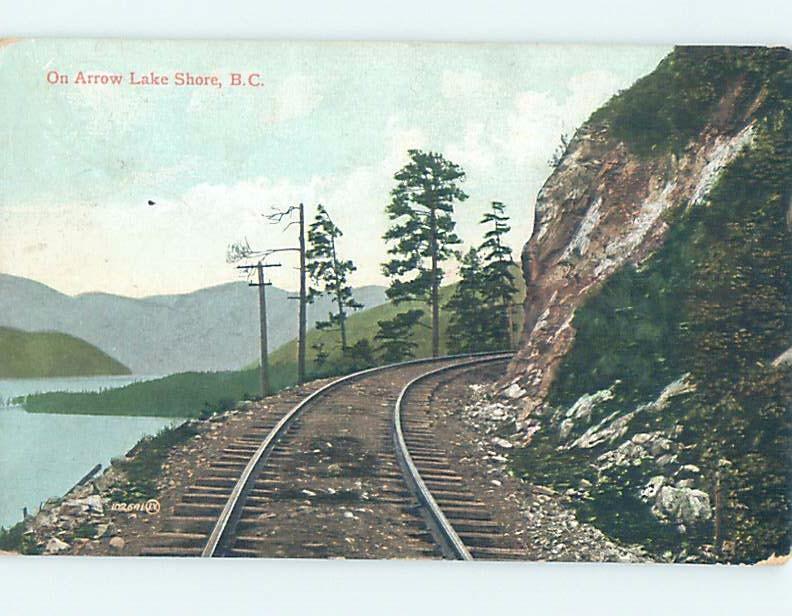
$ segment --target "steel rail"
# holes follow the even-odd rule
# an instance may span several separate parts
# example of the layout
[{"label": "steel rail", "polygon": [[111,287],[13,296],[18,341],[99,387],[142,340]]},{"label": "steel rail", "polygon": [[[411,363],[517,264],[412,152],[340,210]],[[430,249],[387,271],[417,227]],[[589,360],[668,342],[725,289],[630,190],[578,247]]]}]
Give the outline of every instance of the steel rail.
[{"label": "steel rail", "polygon": [[433,534],[445,553],[459,560],[473,560],[472,556],[462,540],[444,514],[420,475],[407,446],[404,435],[402,425],[405,398],[414,386],[441,373],[511,358],[513,352],[496,354],[488,353],[486,357],[442,367],[419,375],[404,386],[394,406],[393,421],[394,444],[398,460],[409,488],[427,513]]},{"label": "steel rail", "polygon": [[220,556],[226,540],[233,532],[236,523],[239,519],[246,495],[250,489],[258,468],[265,464],[276,443],[285,433],[298,416],[314,402],[324,395],[340,386],[372,374],[414,365],[489,355],[491,351],[482,353],[472,353],[417,359],[370,368],[341,377],[325,385],[302,400],[283,416],[267,435],[251,457],[233,488],[231,493],[201,553],[201,557],[213,557]]}]

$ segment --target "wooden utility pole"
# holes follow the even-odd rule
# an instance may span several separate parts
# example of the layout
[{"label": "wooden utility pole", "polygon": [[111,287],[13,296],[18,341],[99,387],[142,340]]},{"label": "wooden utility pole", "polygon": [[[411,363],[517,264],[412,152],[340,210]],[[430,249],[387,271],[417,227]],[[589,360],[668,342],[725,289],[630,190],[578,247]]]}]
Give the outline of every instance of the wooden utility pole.
[{"label": "wooden utility pole", "polygon": [[249,282],[248,285],[258,287],[259,291],[260,327],[260,389],[262,397],[266,397],[271,392],[269,379],[268,354],[267,316],[266,307],[266,286],[272,285],[264,280],[264,268],[269,267],[277,267],[281,264],[265,264],[262,260],[254,265],[238,266],[238,269],[248,270],[253,269],[257,269],[257,283]]},{"label": "wooden utility pole", "polygon": [[439,295],[438,262],[437,229],[437,222],[435,209],[431,209],[429,213],[430,227],[431,274],[432,278],[431,283],[431,295],[432,325],[432,357],[439,357],[440,336],[439,327]]},{"label": "wooden utility pole", "polygon": [[[275,211],[266,216],[272,223],[279,223],[285,218],[291,217],[293,211],[298,211],[298,220],[299,228],[298,247],[281,248],[268,252],[299,251],[300,292],[298,297],[290,297],[289,299],[299,299],[298,334],[298,356],[297,360],[298,370],[298,384],[305,383],[306,373],[306,345],[307,301],[306,266],[306,250],[304,204],[300,202],[299,206],[291,206],[284,210]],[[291,221],[285,227],[291,226],[296,221]]]},{"label": "wooden utility pole", "polygon": [[299,242],[300,264],[300,289],[299,304],[298,359],[298,383],[301,384],[305,382],[306,368],[306,340],[307,306],[306,265],[305,219],[304,212],[304,206],[302,202],[299,205]]}]

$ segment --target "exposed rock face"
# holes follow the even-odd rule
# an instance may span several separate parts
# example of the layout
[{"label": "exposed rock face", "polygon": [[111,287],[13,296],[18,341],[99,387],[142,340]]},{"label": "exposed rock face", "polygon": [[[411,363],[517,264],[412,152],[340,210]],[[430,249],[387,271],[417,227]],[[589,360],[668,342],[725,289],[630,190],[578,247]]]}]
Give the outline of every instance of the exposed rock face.
[{"label": "exposed rock face", "polygon": [[[538,196],[533,231],[521,254],[526,293],[524,328],[517,354],[494,393],[503,425],[520,454],[514,466],[525,478],[559,488],[588,519],[613,536],[631,540],[643,532],[650,550],[681,560],[752,560],[789,549],[788,502],[781,488],[768,497],[763,485],[788,486],[788,466],[779,462],[788,424],[782,368],[792,364],[788,326],[790,191],[792,49],[676,48],[654,71],[599,109],[575,136]],[[718,531],[725,514],[742,527],[740,542],[728,541]],[[762,443],[764,449],[735,460],[722,458],[724,452],[742,451],[743,442]]]},{"label": "exposed rock face", "polygon": [[[750,121],[730,118],[728,122],[716,115],[700,137],[691,143],[680,157],[670,154],[641,159],[620,142],[612,138],[605,127],[585,126],[578,131],[558,167],[541,190],[537,200],[533,234],[523,249],[522,262],[527,291],[525,306],[525,326],[519,350],[510,367],[505,385],[511,397],[519,390],[523,419],[541,405],[554,378],[559,362],[571,347],[575,336],[572,320],[576,309],[613,274],[627,263],[639,264],[661,245],[668,228],[663,215],[675,208],[699,206],[725,166],[745,147],[752,143],[755,128]],[[723,100],[722,109],[726,109],[729,101]]]}]

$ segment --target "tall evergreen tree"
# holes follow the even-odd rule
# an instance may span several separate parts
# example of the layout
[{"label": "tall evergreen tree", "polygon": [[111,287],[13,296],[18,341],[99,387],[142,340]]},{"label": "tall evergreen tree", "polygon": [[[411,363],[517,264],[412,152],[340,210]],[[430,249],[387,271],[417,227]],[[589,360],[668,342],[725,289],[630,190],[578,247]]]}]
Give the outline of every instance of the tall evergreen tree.
[{"label": "tall evergreen tree", "polygon": [[318,297],[324,295],[330,296],[335,302],[335,312],[330,312],[327,320],[316,322],[317,329],[330,329],[336,327],[340,330],[341,349],[347,349],[346,321],[348,312],[362,308],[362,304],[354,300],[352,289],[348,282],[348,276],[357,269],[351,260],[340,260],[337,250],[336,240],[343,235],[341,231],[333,222],[324,206],[319,205],[314,222],[309,226],[308,237],[310,248],[306,251],[307,269],[312,285],[308,294],[308,299],[311,303]]},{"label": "tall evergreen tree", "polygon": [[513,327],[512,320],[512,306],[517,289],[515,284],[514,263],[511,250],[504,242],[505,235],[510,231],[509,218],[505,212],[505,205],[501,202],[493,201],[490,210],[484,214],[480,224],[491,226],[484,236],[484,241],[478,249],[482,263],[482,302],[489,308],[480,317],[485,320],[483,336],[487,339],[487,346],[494,349],[510,348],[512,344]]},{"label": "tall evergreen tree", "polygon": [[[467,194],[458,186],[465,176],[461,167],[447,160],[439,153],[410,149],[410,162],[394,175],[397,184],[391,193],[391,201],[386,210],[392,225],[383,238],[391,244],[388,253],[393,257],[383,265],[383,272],[391,280],[387,295],[395,304],[407,301],[421,301],[428,304],[431,310],[432,356],[439,356],[439,288],[443,278],[442,263],[456,254],[453,247],[462,242],[454,232],[455,224],[452,217],[455,202],[467,200]],[[398,328],[409,326],[409,332],[423,314],[421,310],[410,310],[408,319],[399,315]]]},{"label": "tall evergreen tree", "polygon": [[423,314],[422,310],[412,309],[395,315],[394,319],[378,321],[378,331],[374,338],[379,343],[377,349],[382,360],[386,363],[393,363],[414,357],[417,344],[413,338],[413,328]]},{"label": "tall evergreen tree", "polygon": [[447,330],[449,350],[453,353],[464,353],[477,351],[488,350],[488,335],[483,318],[484,309],[482,305],[483,299],[484,283],[481,260],[477,249],[471,248],[462,259],[462,266],[460,272],[461,278],[451,298],[444,307],[450,311],[449,324]]}]

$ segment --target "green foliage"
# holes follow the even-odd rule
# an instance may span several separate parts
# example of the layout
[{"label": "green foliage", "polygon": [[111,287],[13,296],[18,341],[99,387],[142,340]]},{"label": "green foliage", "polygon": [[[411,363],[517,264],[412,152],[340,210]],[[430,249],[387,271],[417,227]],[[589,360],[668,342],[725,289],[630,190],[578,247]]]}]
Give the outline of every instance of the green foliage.
[{"label": "green foliage", "polygon": [[126,482],[112,491],[110,497],[116,502],[132,503],[144,501],[157,496],[156,482],[161,473],[163,463],[172,448],[188,440],[198,434],[198,430],[195,426],[188,423],[184,423],[178,426],[162,428],[154,437],[145,438],[139,442],[134,451],[134,457],[115,462],[125,474]]},{"label": "green foliage", "polygon": [[553,153],[548,161],[548,166],[556,170],[560,165],[567,151],[571,141],[570,137],[566,133],[562,133],[560,137],[560,141]]},{"label": "green foliage", "polygon": [[383,363],[394,363],[415,357],[415,350],[418,345],[413,339],[413,329],[423,315],[423,311],[418,309],[412,309],[397,314],[391,319],[377,322],[378,330],[374,338],[379,343],[377,349]]},{"label": "green foliage", "polygon": [[342,350],[340,357],[335,357],[332,362],[326,362],[321,365],[314,363],[314,370],[311,371],[311,378],[321,378],[349,374],[373,367],[378,364],[377,360],[375,356],[375,351],[368,339],[363,338]]},{"label": "green foliage", "polygon": [[316,322],[317,329],[326,329],[339,328],[341,348],[347,347],[346,322],[348,313],[363,307],[360,303],[354,300],[352,289],[348,281],[348,276],[357,269],[351,260],[343,260],[338,257],[336,242],[344,233],[333,223],[325,207],[319,204],[315,221],[309,226],[308,237],[310,247],[306,252],[307,264],[306,268],[313,286],[309,290],[308,301],[312,303],[318,296],[329,295],[336,302],[336,312],[330,312],[327,320]]},{"label": "green foliage", "polygon": [[[439,153],[409,150],[410,162],[394,175],[397,184],[391,193],[391,203],[385,208],[392,225],[382,237],[390,244],[388,254],[392,256],[382,267],[383,274],[391,280],[386,296],[397,305],[409,301],[425,302],[431,307],[432,355],[438,355],[440,334],[438,291],[444,276],[441,263],[456,255],[454,247],[462,242],[455,232],[455,223],[453,219],[454,203],[466,200],[468,196],[458,185],[466,178],[464,171]],[[414,325],[419,321],[414,317],[417,311],[413,310],[391,326],[397,330],[410,323]],[[390,332],[381,329],[381,340],[393,339]]]},{"label": "green foliage", "polygon": [[463,256],[460,274],[461,278],[450,300],[444,306],[450,311],[449,322],[447,330],[448,345],[450,353],[463,353],[487,350],[488,332],[486,327],[485,314],[486,308],[482,305],[484,300],[484,278],[481,261],[477,250],[472,248]]},{"label": "green foliage", "polygon": [[315,353],[313,363],[319,372],[321,372],[328,359],[330,355],[328,351],[324,348],[326,347],[325,343],[321,341],[317,341],[310,346]]},{"label": "green foliage", "polygon": [[20,522],[7,529],[3,527],[0,527],[0,550],[14,552],[23,552],[25,526],[24,522]]},{"label": "green foliage", "polygon": [[774,83],[774,91],[767,95],[759,106],[749,110],[754,117],[763,117],[789,94],[789,50],[781,48],[715,47],[696,46],[692,47],[678,47],[662,61],[655,71],[639,80],[627,90],[618,94],[591,116],[589,124],[595,125],[606,124],[612,136],[623,141],[638,154],[645,155],[669,152],[681,152],[691,139],[696,138],[723,104],[732,122],[742,121],[765,84]]},{"label": "green foliage", "polygon": [[40,378],[74,376],[113,375],[130,374],[128,368],[85,341],[66,334],[55,332],[27,332],[0,326],[0,378]]},{"label": "green foliage", "polygon": [[[168,417],[197,417],[212,409],[247,396],[247,392],[258,391],[258,368],[251,368],[242,371],[191,373],[181,373],[158,379],[130,384],[124,387],[97,392],[52,392],[28,396],[22,401],[27,411],[33,412],[110,415],[130,415]],[[272,366],[270,372],[271,382],[274,392],[295,383],[294,364]]]},{"label": "green foliage", "polygon": [[788,406],[792,396],[792,369],[772,369],[756,366],[750,370],[735,377],[727,391],[717,398],[709,386],[702,386],[690,405],[685,441],[696,445],[697,461],[711,478],[720,466],[724,484],[723,533],[727,545],[723,558],[735,562],[754,562],[774,553],[778,555],[789,553],[792,529],[792,503],[790,499],[792,459],[792,412]]},{"label": "green foliage", "polygon": [[[653,515],[645,503],[638,497],[636,487],[643,484],[648,473],[640,465],[614,466],[594,484],[588,497],[575,505],[579,519],[597,526],[610,536],[627,543],[639,543],[649,551],[658,554],[684,547],[691,539],[690,535],[685,536],[678,533],[674,527],[662,523]],[[697,537],[706,541],[710,536],[711,528],[708,524],[694,530]]]},{"label": "green foliage", "polygon": [[515,279],[515,264],[511,256],[511,249],[504,243],[504,237],[510,230],[504,204],[500,202],[492,202],[490,211],[484,214],[480,224],[491,225],[485,233],[483,242],[478,249],[470,249],[463,258],[460,273],[461,278],[451,298],[444,306],[451,312],[447,333],[449,348],[452,352],[468,352],[506,349],[512,347],[513,324],[512,311],[518,291]]},{"label": "green foliage", "polygon": [[85,538],[90,539],[95,537],[97,530],[97,526],[93,523],[88,521],[84,521],[79,524],[73,531],[73,538]]},{"label": "green foliage", "polygon": [[[654,399],[663,387],[688,371],[698,391],[665,410],[664,415],[686,427],[680,438],[688,461],[703,468],[713,494],[717,470],[724,467],[723,560],[747,562],[790,551],[792,464],[789,445],[792,434],[789,370],[771,369],[770,361],[792,345],[792,240],[786,216],[790,205],[789,178],[792,174],[791,98],[779,102],[775,93],[790,90],[789,69],[782,82],[765,82],[767,92],[753,147],[740,154],[724,172],[705,202],[675,213],[664,245],[641,268],[627,267],[613,277],[577,311],[573,324],[577,332],[574,346],[561,365],[549,398],[555,406],[569,406],[580,396],[615,384],[616,398],[600,408],[594,422],[612,409],[629,407]],[[762,74],[776,70],[776,51],[757,51],[770,64]],[[747,79],[760,68],[751,61]],[[699,544],[711,542],[712,537],[697,537]]]},{"label": "green foliage", "polygon": [[479,249],[483,264],[482,273],[482,300],[486,309],[483,311],[485,350],[511,348],[513,331],[512,309],[517,291],[514,272],[515,266],[510,248],[504,243],[504,238],[511,228],[508,223],[509,219],[505,212],[505,205],[501,202],[493,201],[489,212],[485,213],[481,221],[482,225],[490,225],[484,236],[484,240]]}]

